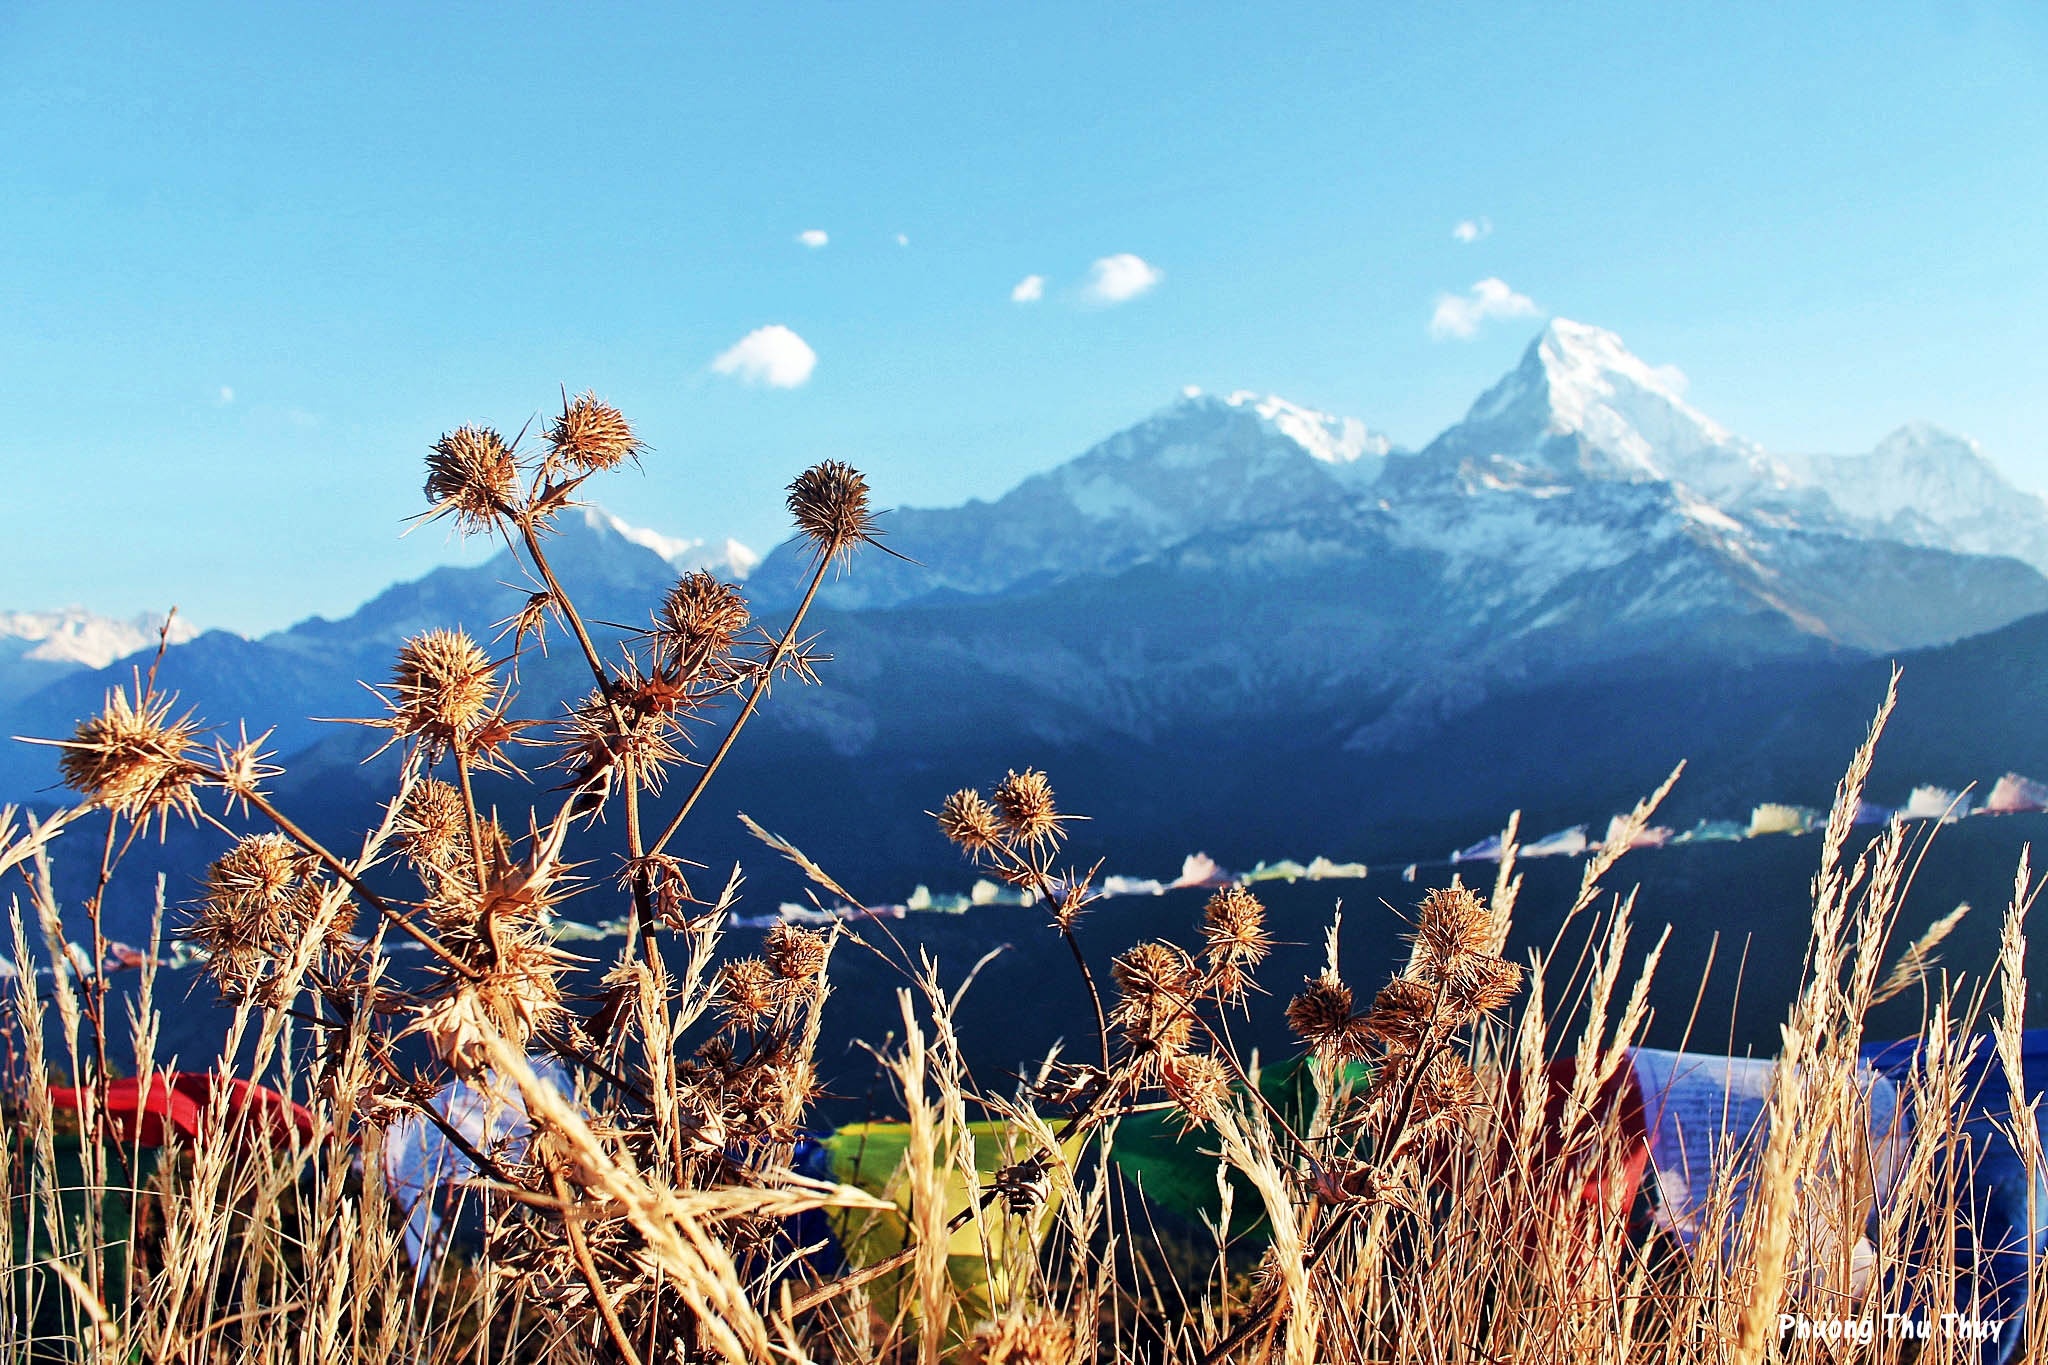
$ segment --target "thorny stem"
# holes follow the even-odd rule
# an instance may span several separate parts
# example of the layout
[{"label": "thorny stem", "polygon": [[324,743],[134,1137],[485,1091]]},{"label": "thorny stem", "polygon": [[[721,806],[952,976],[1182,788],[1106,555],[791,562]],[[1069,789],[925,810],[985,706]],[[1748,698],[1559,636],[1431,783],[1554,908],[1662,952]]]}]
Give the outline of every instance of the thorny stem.
[{"label": "thorny stem", "polygon": [[1111,1065],[1111,1048],[1106,1014],[1099,989],[1091,969],[1071,927],[1063,925],[1058,930],[1068,946],[1080,972],[1089,995],[1096,1019],[1103,1066],[1107,1071]]},{"label": "thorny stem", "polygon": [[482,828],[472,787],[469,760],[466,752],[459,740],[453,746],[461,794],[464,806],[477,891],[481,894],[486,889],[487,877],[485,858],[481,835]]},{"label": "thorny stem", "polygon": [[92,1028],[98,1072],[94,1085],[101,1112],[104,1113],[109,1075],[105,1028],[106,982],[102,967],[106,958],[106,942],[103,931],[102,916],[103,898],[113,872],[118,815],[110,808],[95,889],[86,904],[92,935],[93,972],[87,998],[89,1020]]},{"label": "thorny stem", "polygon": [[[1112,1050],[1106,1012],[1099,987],[1072,928],[1072,917],[1056,912],[1055,926],[1072,954],[1089,996],[1097,1024],[1102,1066],[1106,1074],[1112,1067]],[[1035,881],[1034,891],[1047,905],[1056,905],[1049,869],[1027,861],[1008,848],[1002,848],[1012,859],[1018,871],[1027,874]]]},{"label": "thorny stem", "polygon": [[645,1092],[626,1078],[597,1060],[579,1050],[567,1038],[552,1032],[540,1032],[533,1035],[558,1057],[584,1067],[600,1079],[612,1085],[642,1104],[652,1107],[652,1100]]},{"label": "thorny stem", "polygon": [[[509,1185],[516,1184],[512,1176],[471,1142],[466,1135],[428,1102],[412,1101],[413,1110],[428,1119],[447,1141],[474,1165],[478,1171],[488,1174],[493,1180]],[[383,1050],[374,1050],[370,1053],[393,1079],[403,1084],[407,1080]],[[305,1017],[304,1011],[289,1011],[300,1017]]]},{"label": "thorny stem", "polygon": [[406,934],[466,977],[476,979],[480,974],[407,919],[363,883],[355,871],[276,808],[258,792],[249,789],[235,791],[235,795],[265,816],[284,834],[309,852],[345,882],[391,925]]},{"label": "thorny stem", "polygon": [[[411,1101],[414,1110],[427,1118],[458,1151],[472,1162],[480,1172],[488,1173],[493,1179],[508,1185],[514,1183],[509,1173],[473,1145],[466,1136],[428,1102]],[[368,1055],[394,1080],[406,1085],[406,1079],[379,1040],[373,1035],[366,1039],[369,1044]],[[331,1020],[316,1012],[288,1006],[283,1009],[284,1014],[327,1030],[348,1030],[352,1024],[342,1020]]]},{"label": "thorny stem", "polygon": [[632,868],[631,891],[633,903],[633,930],[641,939],[641,947],[651,966],[657,951],[653,938],[653,905],[649,870],[643,862],[644,847],[637,775],[629,769],[625,774],[626,805],[626,830],[629,860]]},{"label": "thorny stem", "polygon": [[830,554],[819,554],[818,564],[805,593],[788,626],[776,644],[765,665],[755,678],[740,713],[724,736],[719,747],[702,771],[686,798],[647,851],[658,854],[678,830],[718,769],[768,689],[776,670],[793,647],[800,626],[814,600],[832,560]]},{"label": "thorny stem", "polygon": [[[529,554],[547,586],[553,603],[569,623],[597,683],[600,693],[610,700],[610,690],[604,667],[579,613],[553,573],[530,519],[514,516]],[[623,724],[614,705],[614,720]]]},{"label": "thorny stem", "polygon": [[558,1169],[550,1164],[549,1173],[557,1199],[561,1202],[563,1223],[573,1253],[616,1349],[629,1365],[640,1365],[640,1359],[610,1299],[590,1252],[580,1224],[580,1216],[573,1206],[566,1183]]},{"label": "thorny stem", "polygon": [[1187,1003],[1188,1012],[1195,1022],[1200,1025],[1214,1046],[1215,1054],[1223,1060],[1241,1086],[1257,1103],[1269,1119],[1302,1153],[1313,1159],[1314,1153],[1309,1143],[1301,1137],[1273,1103],[1267,1099],[1260,1087],[1254,1083],[1233,1051],[1223,1044],[1216,1031],[1195,1007],[1195,998],[1191,997]]}]

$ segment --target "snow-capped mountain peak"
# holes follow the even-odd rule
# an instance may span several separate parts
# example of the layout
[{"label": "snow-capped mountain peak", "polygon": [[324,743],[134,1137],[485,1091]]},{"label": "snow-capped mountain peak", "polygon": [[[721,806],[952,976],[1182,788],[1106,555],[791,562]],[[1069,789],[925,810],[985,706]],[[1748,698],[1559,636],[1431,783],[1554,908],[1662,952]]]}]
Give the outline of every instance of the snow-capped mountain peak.
[{"label": "snow-capped mountain peak", "polygon": [[[97,669],[156,644],[165,619],[161,614],[147,613],[123,620],[96,615],[78,606],[52,611],[0,612],[0,639],[21,642],[17,657],[50,664],[82,666]],[[200,632],[181,617],[172,622],[169,638],[173,644],[191,640]]]},{"label": "snow-capped mountain peak", "polygon": [[1501,458],[1546,466],[1559,473],[1583,478],[1681,482],[1710,499],[1730,497],[1757,485],[1786,483],[1786,472],[1758,447],[1733,435],[1687,402],[1685,375],[1675,367],[1652,365],[1631,352],[1614,332],[1559,317],[1551,321],[1527,348],[1518,366],[1474,402],[1464,419],[1437,438],[1426,451],[1436,465]]},{"label": "snow-capped mountain peak", "polygon": [[[877,607],[937,592],[979,595],[1131,566],[1214,528],[1289,519],[1311,509],[1345,507],[1378,477],[1394,445],[1360,420],[1336,417],[1275,396],[1241,390],[1217,396],[1190,388],[1176,401],[1051,470],[1031,476],[992,503],[976,501],[953,509],[898,508],[884,524],[897,545],[916,545],[918,565],[882,564],[827,586],[825,600],[842,607]],[[788,542],[770,557],[750,586],[763,603],[793,599],[803,591],[811,561],[804,545]]]},{"label": "snow-capped mountain peak", "polygon": [[702,538],[678,538],[633,525],[598,505],[588,504],[581,509],[584,527],[595,532],[609,532],[630,543],[652,551],[680,572],[702,568],[735,581],[743,581],[760,562],[761,555],[730,536],[714,543]]},{"label": "snow-capped mountain peak", "polygon": [[[1275,395],[1261,395],[1249,390],[1238,390],[1220,399],[1224,405],[1254,411],[1272,430],[1297,443],[1309,456],[1329,465],[1349,466],[1366,457],[1385,457],[1394,447],[1388,437],[1372,431],[1358,418],[1339,417],[1302,406]],[[1189,401],[1199,398],[1199,394],[1189,394]]]},{"label": "snow-capped mountain peak", "polygon": [[1654,468],[1674,436],[1689,444],[1719,446],[1732,440],[1727,431],[1685,402],[1686,376],[1675,366],[1651,366],[1629,351],[1613,331],[1557,318],[1539,336],[1533,346],[1545,377],[1554,432],[1561,434],[1577,432],[1601,441]]},{"label": "snow-capped mountain peak", "polygon": [[1823,455],[1787,457],[1785,463],[1803,483],[1823,491],[1836,511],[1858,530],[1901,541],[1970,553],[2013,556],[2048,571],[2048,501],[2010,485],[1975,442],[1921,420],[1900,426],[1866,455]]}]

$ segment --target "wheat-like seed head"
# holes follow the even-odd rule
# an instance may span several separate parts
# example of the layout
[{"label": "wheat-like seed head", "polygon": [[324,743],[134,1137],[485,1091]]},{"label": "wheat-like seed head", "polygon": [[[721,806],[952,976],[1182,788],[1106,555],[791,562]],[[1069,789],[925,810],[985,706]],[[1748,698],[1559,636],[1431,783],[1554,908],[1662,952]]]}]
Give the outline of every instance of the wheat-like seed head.
[{"label": "wheat-like seed head", "polygon": [[425,495],[433,505],[433,515],[452,513],[463,534],[491,529],[498,517],[510,511],[518,497],[519,472],[515,458],[499,433],[488,427],[466,425],[443,435],[428,452]]}]

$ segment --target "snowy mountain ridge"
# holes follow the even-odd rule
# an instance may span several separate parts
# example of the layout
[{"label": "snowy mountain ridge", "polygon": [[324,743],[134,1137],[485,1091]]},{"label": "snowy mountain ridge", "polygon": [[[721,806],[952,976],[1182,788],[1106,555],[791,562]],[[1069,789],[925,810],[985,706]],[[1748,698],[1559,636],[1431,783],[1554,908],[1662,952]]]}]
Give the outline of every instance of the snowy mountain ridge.
[{"label": "snowy mountain ridge", "polygon": [[[906,559],[864,554],[856,571],[827,579],[820,601],[839,645],[830,687],[790,691],[775,723],[825,736],[835,754],[867,753],[893,725],[918,745],[1005,736],[1157,738],[1236,718],[1292,725],[1315,713],[1319,733],[1352,754],[1402,751],[1503,694],[1603,670],[1893,654],[1989,631],[2048,608],[2048,506],[2012,488],[1972,443],[1923,425],[1902,428],[1869,456],[1776,456],[1692,408],[1678,372],[1641,362],[1611,333],[1559,319],[1455,423],[1419,451],[1405,451],[1367,426],[1264,394],[1190,394],[990,501],[888,512],[880,528]],[[251,642],[215,631],[179,651],[176,670],[213,715],[257,715],[286,748],[322,738],[293,716],[355,714],[359,679],[380,677],[405,637],[459,622],[480,639],[497,638],[534,586],[509,552],[479,566],[447,567],[388,589],[341,620],[311,619]],[[741,577],[757,617],[783,620],[815,565],[807,545],[786,542],[753,567],[744,548],[662,536],[593,506],[560,518],[548,554],[589,620],[635,628],[686,566]],[[20,698],[12,733],[53,733],[96,703],[110,678],[82,674]],[[540,715],[588,685],[573,650],[522,662],[522,697]]]},{"label": "snowy mountain ridge", "polygon": [[[1383,458],[1395,448],[1389,438],[1368,428],[1360,419],[1334,416],[1298,405],[1276,395],[1260,395],[1250,390],[1239,390],[1219,399],[1227,407],[1248,408],[1271,426],[1274,431],[1294,441],[1313,458],[1330,465],[1351,466],[1363,458]],[[1199,389],[1190,387],[1182,393],[1185,401],[1199,401],[1203,396]]]},{"label": "snowy mountain ridge", "polygon": [[597,504],[586,504],[580,509],[581,519],[586,529],[613,533],[628,542],[650,550],[680,572],[704,569],[734,581],[743,581],[761,561],[761,555],[736,539],[728,537],[714,543],[701,538],[677,538],[631,524]]},{"label": "snowy mountain ridge", "polygon": [[[102,616],[77,605],[51,611],[0,611],[0,641],[16,643],[16,657],[41,663],[99,668],[156,644],[166,618],[158,613],[145,613],[125,620]],[[198,630],[183,618],[173,621],[168,640],[175,645],[196,637]]]},{"label": "snowy mountain ridge", "polygon": [[[826,601],[845,608],[878,608],[927,596],[1000,594],[1130,568],[1200,536],[1232,528],[1313,518],[1347,508],[1376,509],[1394,519],[1396,541],[1452,554],[1508,554],[1526,565],[1562,564],[1612,556],[1617,513],[1644,532],[1648,516],[1669,533],[1706,538],[1768,577],[1786,535],[1804,534],[2015,558],[2048,573],[2048,503],[2012,487],[1970,442],[1922,424],[1903,427],[1869,456],[1785,457],[1735,435],[1687,402],[1683,372],[1637,358],[1610,330],[1556,318],[1532,341],[1513,370],[1479,396],[1464,417],[1417,452],[1404,451],[1364,423],[1245,390],[1217,397],[1186,389],[1180,400],[990,502],[898,510],[885,526],[923,565],[886,564],[827,586]],[[764,604],[793,600],[805,582],[807,557],[799,545],[772,551],[749,585]],[[1596,490],[1640,485],[1648,502]],[[1531,499],[1552,504],[1541,516],[1514,505]]]},{"label": "snowy mountain ridge", "polygon": [[1477,399],[1465,417],[1424,449],[1432,458],[1504,457],[1537,463],[1567,477],[1679,482],[1716,502],[1759,485],[1786,482],[1789,471],[1757,446],[1736,437],[1685,401],[1685,375],[1673,366],[1651,366],[1632,354],[1612,331],[1557,318],[1532,343],[1515,369]]}]

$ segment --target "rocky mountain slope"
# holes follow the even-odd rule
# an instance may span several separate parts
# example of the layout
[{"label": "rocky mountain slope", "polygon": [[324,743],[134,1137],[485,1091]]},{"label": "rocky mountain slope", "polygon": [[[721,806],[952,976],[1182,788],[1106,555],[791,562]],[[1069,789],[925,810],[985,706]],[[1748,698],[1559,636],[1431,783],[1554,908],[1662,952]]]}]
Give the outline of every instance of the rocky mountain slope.
[{"label": "rocky mountain slope", "polygon": [[[1404,452],[1363,425],[1271,398],[1193,395],[991,502],[891,513],[887,541],[918,564],[871,555],[827,586],[817,618],[833,657],[823,688],[779,688],[758,743],[786,756],[812,751],[857,768],[933,772],[1061,750],[1107,763],[1138,745],[1166,762],[1256,743],[1318,755],[1319,782],[1433,750],[1510,699],[1634,678],[1844,663],[1976,635],[2048,608],[2048,510],[2008,485],[1968,442],[1912,427],[1869,457],[1783,457],[1739,439],[1687,404],[1680,375],[1635,358],[1612,333],[1559,319],[1543,329],[1515,368],[1424,449]],[[379,681],[406,635],[450,623],[492,639],[534,586],[503,556],[392,587],[342,621],[312,620],[255,641],[215,632],[174,648],[164,678],[206,717],[272,728],[280,754],[323,744],[324,762],[353,762],[356,733],[305,719],[372,714],[377,704],[355,680]],[[755,568],[744,549],[672,541],[589,507],[564,518],[554,557],[592,619],[639,623],[680,568],[711,560],[773,621],[801,590],[807,566],[802,548],[785,544]],[[59,735],[123,672],[79,670],[0,707],[0,733]],[[521,664],[522,710],[544,716],[588,685],[578,658],[559,648]],[[51,751],[3,746],[0,795],[19,798],[49,782]]]}]

